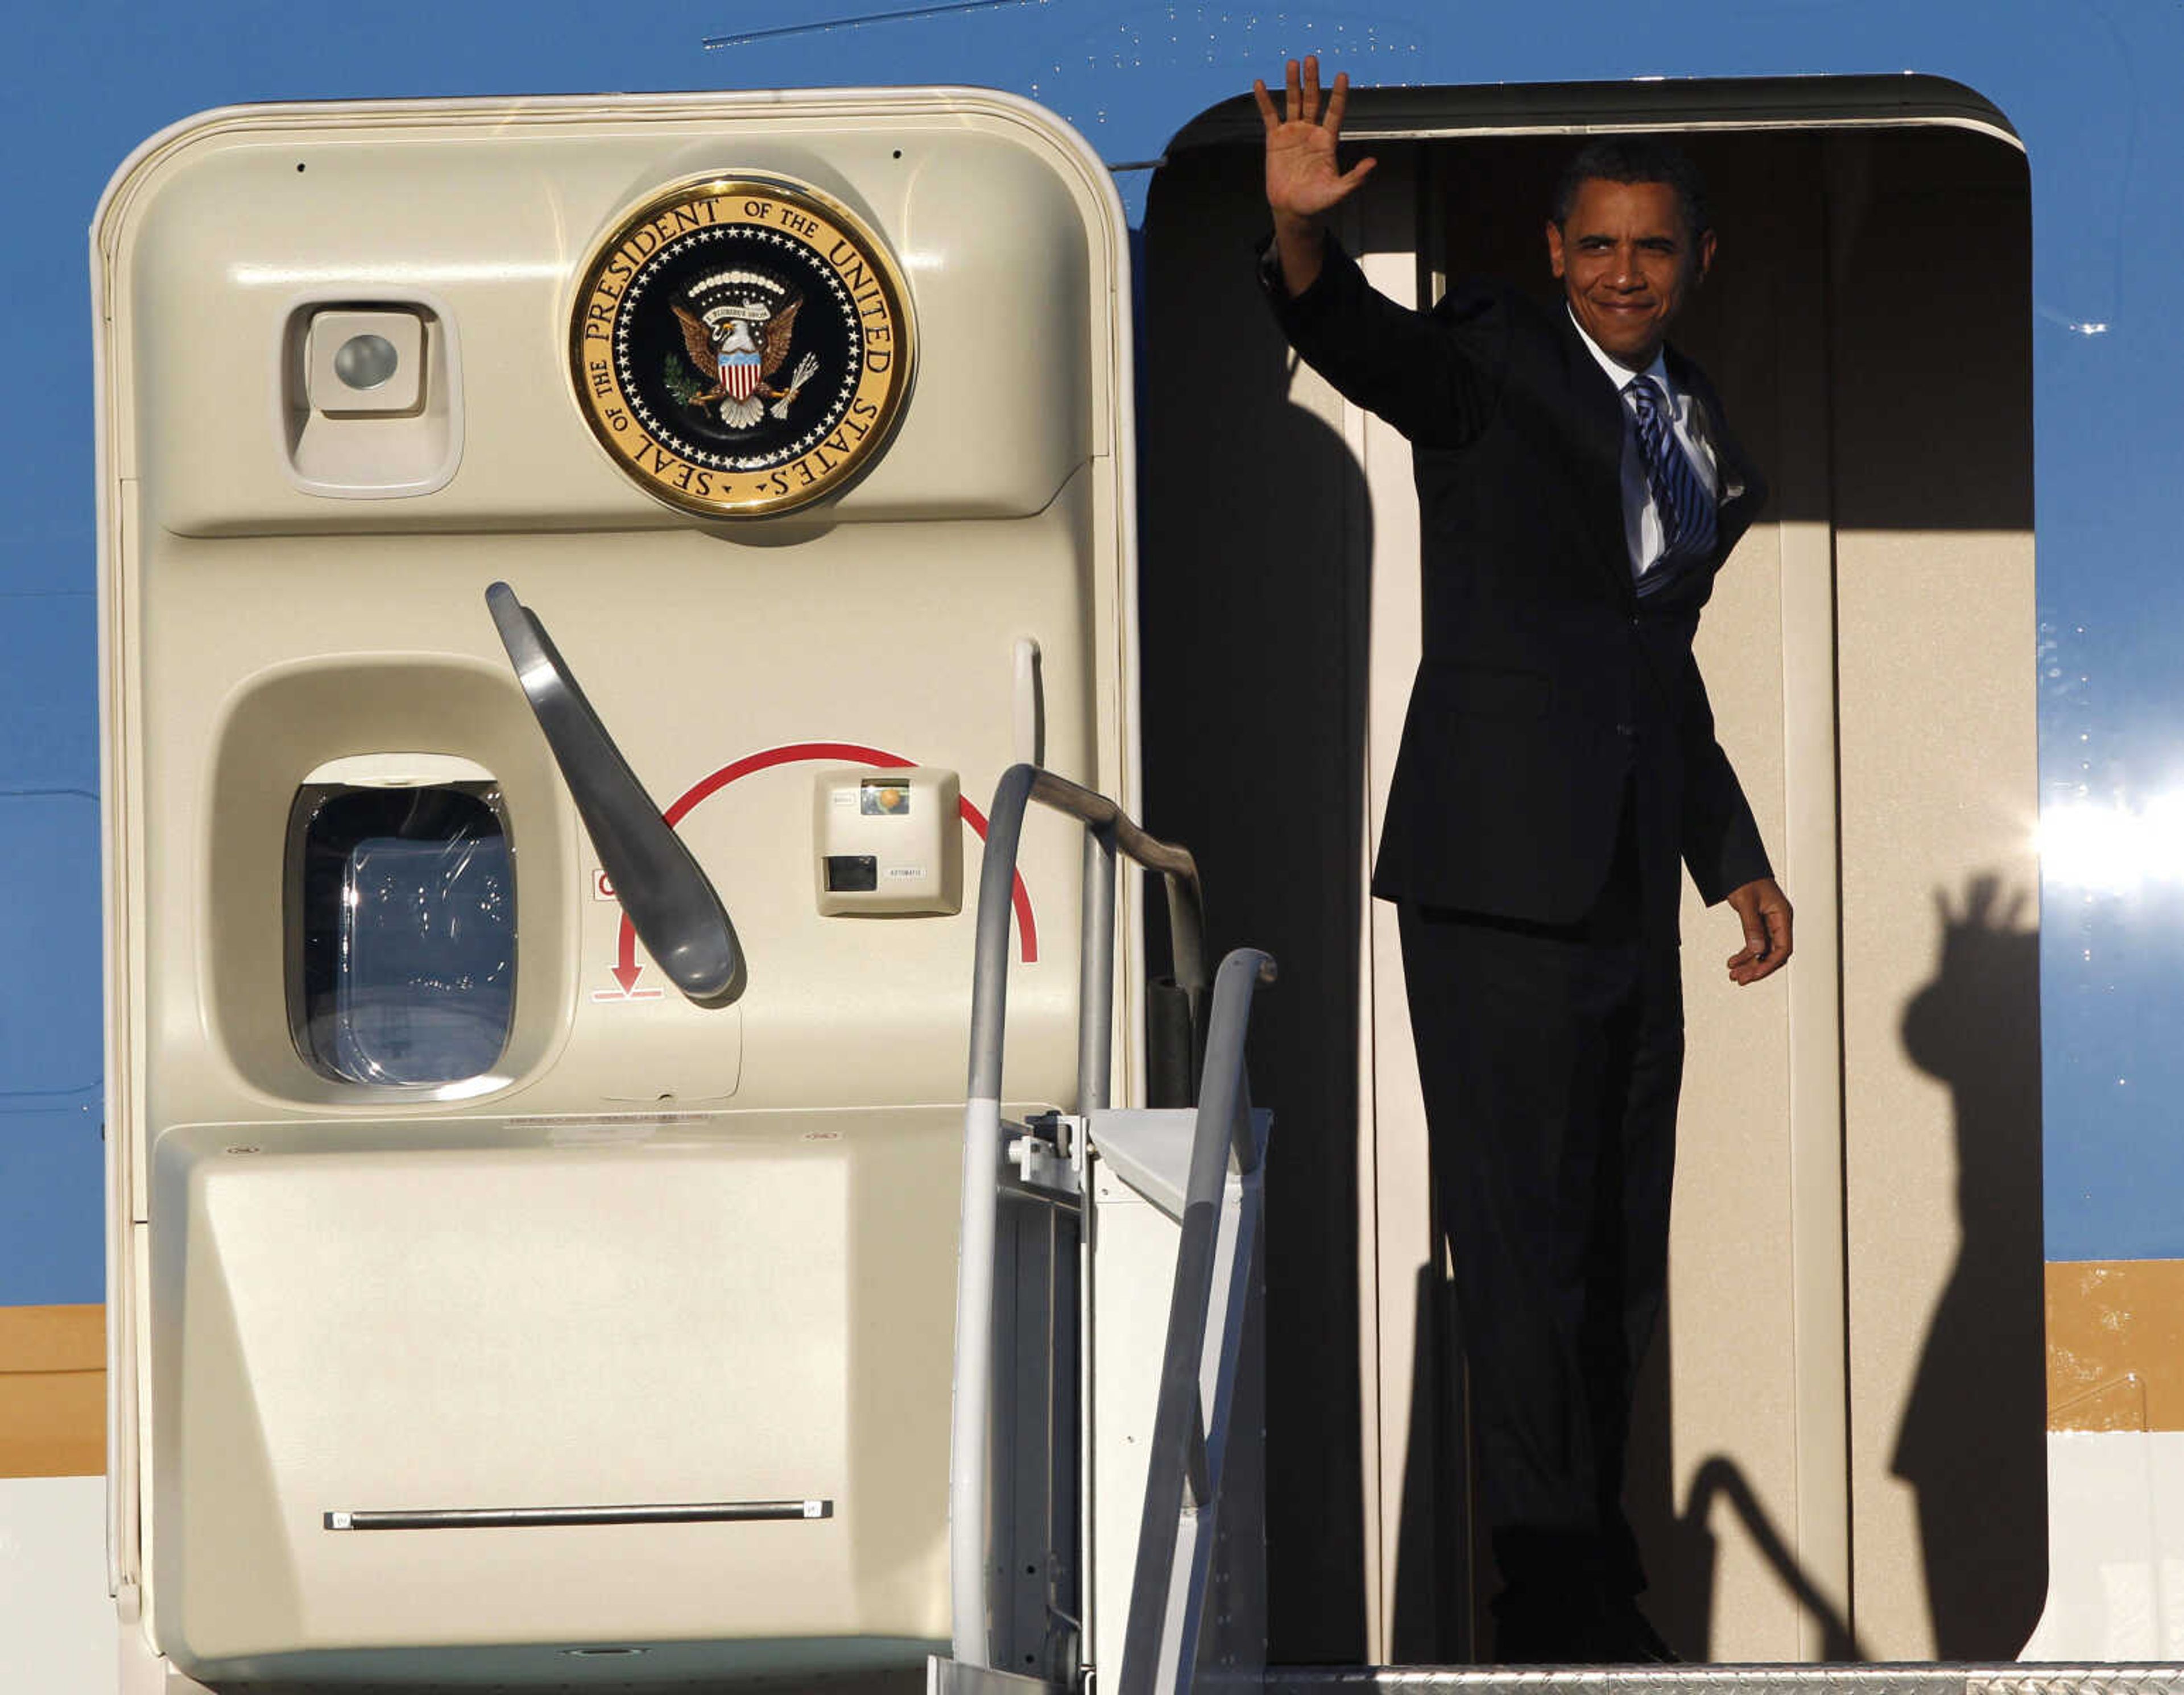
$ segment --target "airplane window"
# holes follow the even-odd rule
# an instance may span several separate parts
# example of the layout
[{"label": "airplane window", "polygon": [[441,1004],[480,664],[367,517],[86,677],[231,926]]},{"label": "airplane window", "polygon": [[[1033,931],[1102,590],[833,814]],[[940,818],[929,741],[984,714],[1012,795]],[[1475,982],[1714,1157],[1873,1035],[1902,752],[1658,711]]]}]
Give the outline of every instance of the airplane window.
[{"label": "airplane window", "polygon": [[291,1022],[298,1053],[322,1075],[375,1086],[426,1086],[462,1081],[489,1070],[504,1052],[512,1020],[515,934],[512,857],[493,785],[461,783],[396,788],[309,784],[298,791],[289,826],[288,913]]}]

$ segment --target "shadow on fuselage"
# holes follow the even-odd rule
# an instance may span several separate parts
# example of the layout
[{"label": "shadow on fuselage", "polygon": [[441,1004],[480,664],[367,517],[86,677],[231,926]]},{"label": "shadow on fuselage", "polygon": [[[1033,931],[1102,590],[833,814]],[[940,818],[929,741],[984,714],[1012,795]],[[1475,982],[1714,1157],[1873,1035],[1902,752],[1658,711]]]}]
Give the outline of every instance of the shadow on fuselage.
[{"label": "shadow on fuselage", "polygon": [[2047,1588],[2046,1386],[2044,1371],[2040,1011],[2036,929],[2030,927],[2023,895],[2005,901],[1997,878],[1972,878],[1958,903],[1936,890],[1940,936],[1933,976],[1906,1006],[1900,1027],[1905,1053],[1919,1069],[1947,1085],[1952,1096],[1961,1238],[1958,1256],[1931,1316],[1888,1467],[1914,1492],[1937,1658],[1954,1662],[2014,1659],[2037,1622]]}]

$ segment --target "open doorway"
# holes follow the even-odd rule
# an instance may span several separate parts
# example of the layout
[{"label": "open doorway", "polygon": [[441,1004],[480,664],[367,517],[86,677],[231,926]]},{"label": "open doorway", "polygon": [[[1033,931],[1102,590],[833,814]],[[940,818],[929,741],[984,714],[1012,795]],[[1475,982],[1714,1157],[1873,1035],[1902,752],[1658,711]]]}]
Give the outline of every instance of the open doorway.
[{"label": "open doorway", "polygon": [[[1632,1503],[1654,1581],[1646,1603],[1686,1655],[1734,1659],[2010,1658],[2036,1621],[2046,1585],[2037,993],[2031,898],[2035,764],[2029,186],[2023,155],[1998,115],[1954,84],[1878,81],[1357,92],[1348,134],[1383,164],[1345,235],[1377,287],[1424,307],[1449,275],[1488,273],[1549,289],[1541,225],[1573,129],[1672,128],[1708,176],[1722,256],[1676,340],[1709,371],[1775,497],[1720,578],[1699,644],[1719,721],[1799,914],[1799,959],[1773,993],[1733,997],[1718,980],[1735,925],[1686,895],[1687,1059],[1669,1314],[1642,1397]],[[1148,821],[1200,850],[1220,931],[1264,941],[1284,965],[1254,1056],[1255,1089],[1281,1125],[1268,1178],[1270,1594],[1277,1659],[1462,1660],[1479,1570],[1467,1531],[1458,1354],[1435,1244],[1392,914],[1363,890],[1416,647],[1417,536],[1407,444],[1295,365],[1256,294],[1250,253],[1263,226],[1256,118],[1228,105],[1178,136],[1150,192],[1145,226],[1142,560]]]}]

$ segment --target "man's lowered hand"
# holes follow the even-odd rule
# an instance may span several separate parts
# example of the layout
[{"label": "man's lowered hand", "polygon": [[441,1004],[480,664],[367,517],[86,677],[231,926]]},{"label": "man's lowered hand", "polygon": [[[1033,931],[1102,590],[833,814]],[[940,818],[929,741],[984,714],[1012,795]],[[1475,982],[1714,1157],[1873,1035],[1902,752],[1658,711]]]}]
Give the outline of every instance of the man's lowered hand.
[{"label": "man's lowered hand", "polygon": [[1749,985],[1772,975],[1788,962],[1792,952],[1792,908],[1786,895],[1772,877],[1761,877],[1734,890],[1725,898],[1741,923],[1746,945],[1727,960],[1730,980],[1740,986]]}]

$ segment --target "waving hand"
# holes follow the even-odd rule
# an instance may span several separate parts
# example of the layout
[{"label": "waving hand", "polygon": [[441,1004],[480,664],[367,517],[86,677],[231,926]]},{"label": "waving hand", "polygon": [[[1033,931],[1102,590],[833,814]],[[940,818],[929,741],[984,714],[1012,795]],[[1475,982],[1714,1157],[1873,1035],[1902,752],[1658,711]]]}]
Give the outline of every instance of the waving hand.
[{"label": "waving hand", "polygon": [[1266,193],[1278,223],[1285,219],[1315,220],[1348,197],[1374,168],[1374,158],[1362,159],[1346,174],[1339,170],[1336,148],[1349,89],[1346,73],[1337,76],[1323,112],[1318,60],[1309,55],[1301,63],[1288,61],[1283,110],[1279,115],[1263,81],[1254,81],[1254,94],[1266,131]]},{"label": "waving hand", "polygon": [[1360,159],[1346,174],[1339,170],[1336,150],[1349,88],[1346,74],[1338,75],[1322,109],[1318,60],[1309,55],[1301,63],[1288,61],[1283,112],[1279,114],[1263,81],[1254,81],[1254,96],[1265,127],[1265,179],[1284,282],[1292,296],[1304,292],[1318,275],[1323,252],[1322,220],[1326,212],[1348,197],[1373,170],[1375,159]]}]

